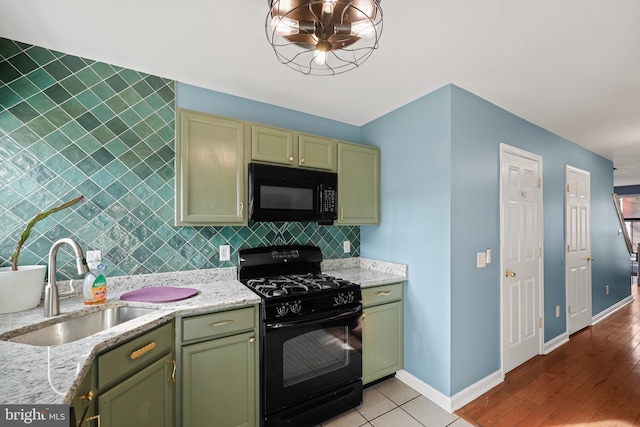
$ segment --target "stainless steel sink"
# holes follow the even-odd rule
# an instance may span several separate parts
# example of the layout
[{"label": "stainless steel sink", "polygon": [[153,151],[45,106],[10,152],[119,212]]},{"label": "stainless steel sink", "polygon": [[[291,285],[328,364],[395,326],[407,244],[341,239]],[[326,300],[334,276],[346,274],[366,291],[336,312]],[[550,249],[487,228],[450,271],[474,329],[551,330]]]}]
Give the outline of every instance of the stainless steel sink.
[{"label": "stainless steel sink", "polygon": [[81,339],[149,313],[155,312],[155,309],[149,308],[119,306],[93,312],[77,317],[68,319],[7,339],[7,341],[15,342],[37,346],[53,346],[67,343]]}]

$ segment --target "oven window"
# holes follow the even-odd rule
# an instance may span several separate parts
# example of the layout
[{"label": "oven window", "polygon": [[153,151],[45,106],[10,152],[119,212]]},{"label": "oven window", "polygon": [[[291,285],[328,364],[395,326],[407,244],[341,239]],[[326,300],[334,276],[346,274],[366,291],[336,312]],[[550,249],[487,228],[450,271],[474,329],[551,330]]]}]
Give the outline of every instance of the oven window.
[{"label": "oven window", "polygon": [[309,210],[313,210],[313,189],[309,188],[300,188],[262,185],[260,188],[260,208],[265,209],[272,209]]},{"label": "oven window", "polygon": [[350,360],[348,326],[337,326],[312,331],[295,337],[284,343],[283,350],[283,380],[285,388],[328,373],[345,368],[349,365]]}]

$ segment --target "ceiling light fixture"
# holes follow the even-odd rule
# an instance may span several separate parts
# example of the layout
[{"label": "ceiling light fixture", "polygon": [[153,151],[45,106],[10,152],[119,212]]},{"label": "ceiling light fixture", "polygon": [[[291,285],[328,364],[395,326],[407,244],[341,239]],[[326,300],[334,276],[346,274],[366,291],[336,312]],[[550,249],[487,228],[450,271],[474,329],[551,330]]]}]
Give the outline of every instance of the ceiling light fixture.
[{"label": "ceiling light fixture", "polygon": [[382,30],[382,11],[379,0],[268,0],[270,7],[265,26],[267,38],[280,62],[306,75],[336,75],[360,66],[377,49]]}]

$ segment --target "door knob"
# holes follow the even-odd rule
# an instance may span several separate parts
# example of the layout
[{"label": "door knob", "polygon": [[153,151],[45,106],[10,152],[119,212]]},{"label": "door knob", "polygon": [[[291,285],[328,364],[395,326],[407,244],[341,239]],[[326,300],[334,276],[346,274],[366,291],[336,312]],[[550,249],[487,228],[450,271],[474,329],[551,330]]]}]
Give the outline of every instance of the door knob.
[{"label": "door knob", "polygon": [[510,278],[516,277],[516,273],[510,270],[506,270],[505,275],[505,277]]},{"label": "door knob", "polygon": [[590,257],[592,256],[587,256],[587,261],[593,261],[596,259],[592,257]]}]

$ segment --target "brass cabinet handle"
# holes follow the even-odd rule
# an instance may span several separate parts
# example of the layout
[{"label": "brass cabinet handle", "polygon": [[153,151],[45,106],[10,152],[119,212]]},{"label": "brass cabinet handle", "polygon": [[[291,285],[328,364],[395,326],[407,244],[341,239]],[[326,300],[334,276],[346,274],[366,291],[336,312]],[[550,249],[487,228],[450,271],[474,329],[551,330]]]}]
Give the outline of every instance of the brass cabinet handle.
[{"label": "brass cabinet handle", "polygon": [[242,217],[243,215],[244,206],[243,202],[240,202],[240,209],[239,216]]},{"label": "brass cabinet handle", "polygon": [[510,270],[506,270],[505,275],[505,277],[510,278],[516,277],[516,273]]},{"label": "brass cabinet handle", "polygon": [[87,418],[86,422],[89,423],[94,420],[97,420],[97,427],[101,427],[101,420],[100,415],[97,415]]},{"label": "brass cabinet handle", "polygon": [[294,160],[293,156],[290,156],[289,159],[290,162],[293,162]]},{"label": "brass cabinet handle", "polygon": [[233,321],[231,318],[230,320],[226,320],[212,323],[209,324],[210,327],[224,326],[232,323]]},{"label": "brass cabinet handle", "polygon": [[251,337],[249,340],[250,343],[255,343],[256,339],[255,337]]},{"label": "brass cabinet handle", "polygon": [[378,291],[376,295],[376,296],[380,297],[381,296],[388,296],[392,294],[392,291]]},{"label": "brass cabinet handle", "polygon": [[172,364],[172,372],[170,381],[174,383],[176,382],[176,374],[177,364],[175,360],[174,360],[167,361]]},{"label": "brass cabinet handle", "polygon": [[303,157],[300,161],[300,163],[304,163],[305,161],[305,160]]},{"label": "brass cabinet handle", "polygon": [[362,316],[362,321],[365,322],[366,320],[366,313],[363,313]]},{"label": "brass cabinet handle", "polygon": [[343,220],[344,218],[344,210],[342,206],[340,208],[340,220]]},{"label": "brass cabinet handle", "polygon": [[130,356],[131,360],[134,360],[146,354],[154,349],[156,345],[156,342],[152,342],[148,344],[133,352],[132,352]]}]

